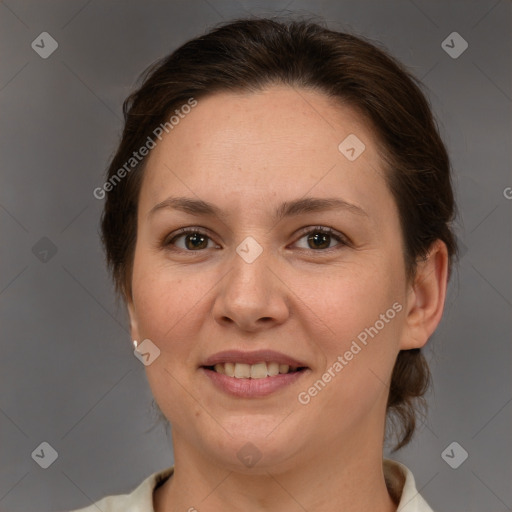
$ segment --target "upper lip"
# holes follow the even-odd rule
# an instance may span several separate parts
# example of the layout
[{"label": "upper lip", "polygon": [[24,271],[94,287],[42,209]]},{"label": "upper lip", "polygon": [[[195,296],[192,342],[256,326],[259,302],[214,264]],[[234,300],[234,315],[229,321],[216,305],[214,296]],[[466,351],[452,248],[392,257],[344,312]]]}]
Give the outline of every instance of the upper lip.
[{"label": "upper lip", "polygon": [[263,362],[276,362],[280,364],[284,364],[295,367],[307,367],[307,365],[300,361],[285,354],[271,350],[262,350],[246,352],[237,350],[229,350],[216,353],[206,359],[201,366],[213,366],[220,363],[243,363],[251,365]]}]

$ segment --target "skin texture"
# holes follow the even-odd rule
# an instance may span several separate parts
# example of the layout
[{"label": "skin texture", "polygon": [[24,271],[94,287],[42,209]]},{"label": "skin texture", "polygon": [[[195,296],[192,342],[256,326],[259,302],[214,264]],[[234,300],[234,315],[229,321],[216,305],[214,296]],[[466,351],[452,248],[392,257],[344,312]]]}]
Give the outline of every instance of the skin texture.
[{"label": "skin texture", "polygon": [[[406,283],[401,232],[396,204],[384,180],[378,142],[369,125],[352,109],[313,91],[276,85],[258,93],[220,93],[205,98],[151,151],[140,195],[137,238],[132,279],[133,293],[128,302],[133,340],[151,339],[162,353],[146,370],[150,386],[160,408],[172,424],[175,461],[175,475],[154,493],[156,512],[176,510],[295,511],[373,510],[379,512],[397,510],[386,489],[382,467],[382,449],[387,395],[393,365],[399,350],[424,346],[441,319],[445,299],[448,261],[445,245],[438,240],[426,260],[419,264],[415,282]],[[295,383],[265,398],[237,399],[217,390],[199,368],[207,357],[229,348],[246,351],[272,349],[304,361],[309,368]],[[306,406],[298,402],[298,394],[309,389],[365,329],[373,325],[396,302],[403,307]],[[337,197],[363,208],[367,215],[357,215],[345,210],[310,212],[276,222],[271,215],[281,203],[305,197]],[[199,216],[165,208],[149,215],[150,209],[170,196],[183,196],[210,201],[223,211],[221,216]],[[308,242],[307,234],[317,226],[329,227],[349,239],[348,245],[328,237],[324,245]],[[367,147],[357,159],[351,162],[337,148],[349,134],[355,134]],[[250,235],[264,250],[250,265],[236,253],[237,246]],[[199,250],[184,235],[165,246],[181,227],[194,227],[208,237]],[[250,469],[237,458],[238,450],[251,441],[262,458]]]}]

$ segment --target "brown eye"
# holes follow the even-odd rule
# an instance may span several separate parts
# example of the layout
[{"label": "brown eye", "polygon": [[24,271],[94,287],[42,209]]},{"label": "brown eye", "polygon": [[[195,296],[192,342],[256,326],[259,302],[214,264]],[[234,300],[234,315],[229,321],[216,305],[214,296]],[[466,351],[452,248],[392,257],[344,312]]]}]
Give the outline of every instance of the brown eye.
[{"label": "brown eye", "polygon": [[[318,226],[305,232],[299,240],[306,239],[306,246],[300,247],[300,249],[318,252],[322,252],[349,245],[344,236],[340,233],[336,232],[330,228]],[[162,245],[173,250],[179,250],[187,252],[197,252],[209,248],[208,243],[213,240],[203,232],[195,228],[182,228],[176,233],[167,238]],[[179,244],[176,242],[183,238],[183,243]],[[338,242],[335,246],[332,245],[333,240]]]},{"label": "brown eye", "polygon": [[324,249],[329,248],[330,243],[331,235],[324,233],[317,233],[308,235],[308,243],[314,245],[310,248],[319,249]]},{"label": "brown eye", "polygon": [[301,239],[306,238],[307,247],[300,247],[303,249],[310,249],[317,251],[332,249],[331,243],[333,239],[339,242],[337,245],[342,246],[348,245],[343,236],[330,228],[321,227],[317,227],[304,233]]},{"label": "brown eye", "polygon": [[[164,243],[165,246],[174,246],[185,251],[196,251],[208,248],[208,242],[211,241],[210,237],[196,229],[183,228],[179,230],[178,234],[168,239]],[[184,239],[184,243],[180,246],[175,242],[180,239]]]}]

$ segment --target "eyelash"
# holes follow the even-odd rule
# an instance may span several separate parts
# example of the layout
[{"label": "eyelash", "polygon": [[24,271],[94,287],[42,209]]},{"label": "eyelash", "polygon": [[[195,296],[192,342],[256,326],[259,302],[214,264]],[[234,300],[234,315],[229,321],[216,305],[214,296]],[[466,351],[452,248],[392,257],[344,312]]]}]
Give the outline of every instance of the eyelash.
[{"label": "eyelash", "polygon": [[[307,235],[318,233],[329,235],[338,241],[339,245],[325,249],[300,249],[298,250],[321,253],[329,252],[350,245],[349,241],[345,236],[331,228],[320,226],[314,226],[307,231],[303,232],[297,241],[303,238]],[[187,228],[181,228],[177,231],[164,239],[162,242],[163,247],[170,250],[180,252],[187,252],[191,253],[204,251],[206,249],[199,249],[195,251],[191,250],[172,247],[177,239],[186,234],[193,234],[204,235],[209,240],[213,240],[207,234],[200,230],[205,228],[189,227]]]}]

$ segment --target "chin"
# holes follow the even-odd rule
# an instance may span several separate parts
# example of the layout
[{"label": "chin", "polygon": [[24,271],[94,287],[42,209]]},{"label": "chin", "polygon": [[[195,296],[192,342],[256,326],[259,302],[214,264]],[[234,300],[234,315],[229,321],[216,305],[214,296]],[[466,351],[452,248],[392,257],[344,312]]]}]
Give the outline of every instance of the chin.
[{"label": "chin", "polygon": [[212,439],[211,432],[208,438],[209,446],[205,447],[217,461],[228,469],[239,473],[256,474],[265,474],[270,471],[283,470],[287,467],[292,468],[295,455],[304,451],[304,436],[299,435],[301,430],[297,424],[293,426],[283,423],[283,416],[257,415],[246,414],[242,416],[237,416],[221,422],[225,429],[216,428],[221,438],[217,440]]}]

